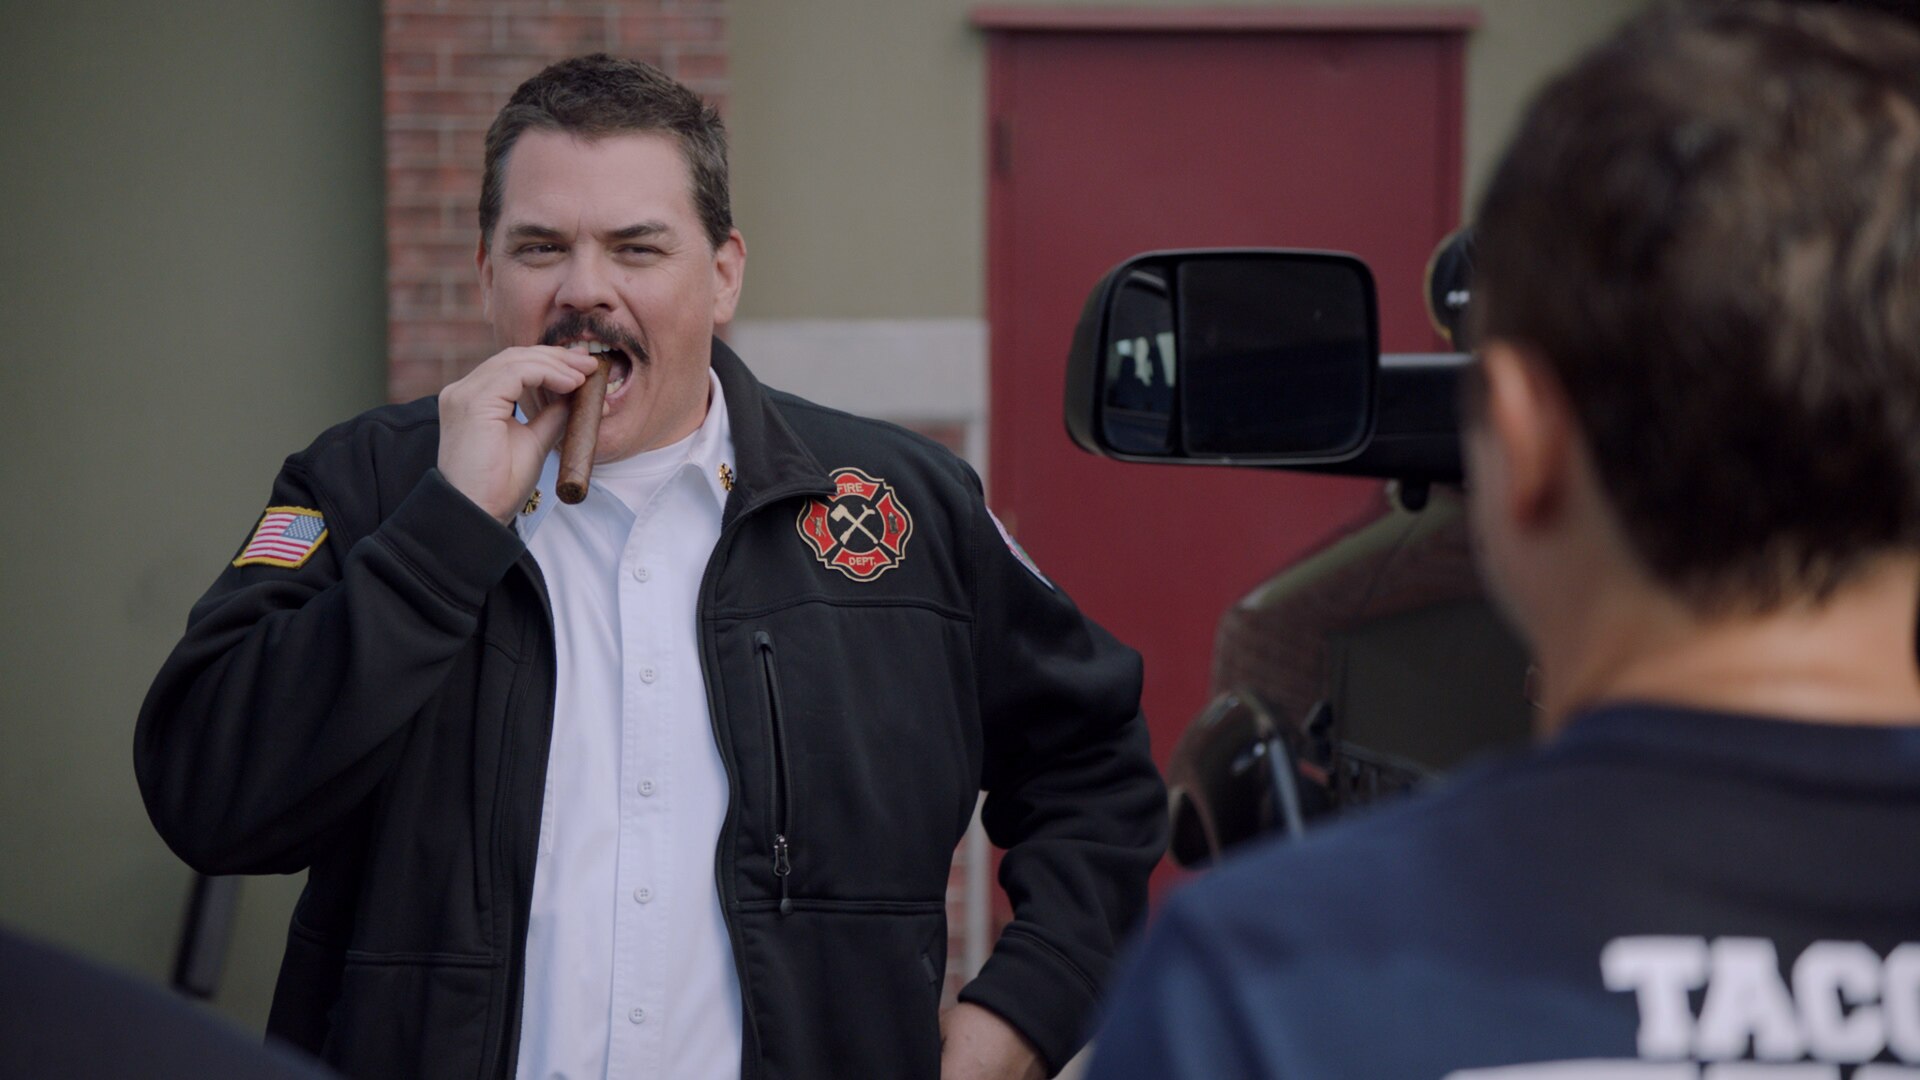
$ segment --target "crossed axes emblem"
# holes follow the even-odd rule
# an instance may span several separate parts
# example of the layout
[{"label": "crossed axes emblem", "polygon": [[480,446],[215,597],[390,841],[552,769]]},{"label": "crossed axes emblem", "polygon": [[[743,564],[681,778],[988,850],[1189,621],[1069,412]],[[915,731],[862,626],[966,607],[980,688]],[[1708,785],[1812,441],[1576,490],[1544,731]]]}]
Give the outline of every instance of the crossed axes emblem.
[{"label": "crossed axes emblem", "polygon": [[831,519],[850,523],[850,527],[838,535],[842,544],[848,543],[856,530],[862,533],[876,545],[881,545],[882,539],[864,525],[865,520],[876,512],[871,506],[864,507],[857,517],[843,504],[835,504],[831,514]]},{"label": "crossed axes emblem", "polygon": [[822,564],[857,581],[870,581],[901,563],[914,525],[898,494],[886,481],[850,467],[835,470],[831,477],[836,490],[831,499],[819,498],[808,501],[796,522],[802,537]]}]

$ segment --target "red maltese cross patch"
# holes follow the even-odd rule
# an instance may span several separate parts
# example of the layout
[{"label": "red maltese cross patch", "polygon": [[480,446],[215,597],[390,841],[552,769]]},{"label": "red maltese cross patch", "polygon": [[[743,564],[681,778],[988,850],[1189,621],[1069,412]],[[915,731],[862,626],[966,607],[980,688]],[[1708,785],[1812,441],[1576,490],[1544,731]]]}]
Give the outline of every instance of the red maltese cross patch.
[{"label": "red maltese cross patch", "polygon": [[796,524],[801,535],[821,563],[856,581],[870,581],[903,562],[906,545],[912,531],[912,519],[891,485],[854,467],[836,469],[831,476],[836,491],[829,501],[813,499],[803,509]]}]

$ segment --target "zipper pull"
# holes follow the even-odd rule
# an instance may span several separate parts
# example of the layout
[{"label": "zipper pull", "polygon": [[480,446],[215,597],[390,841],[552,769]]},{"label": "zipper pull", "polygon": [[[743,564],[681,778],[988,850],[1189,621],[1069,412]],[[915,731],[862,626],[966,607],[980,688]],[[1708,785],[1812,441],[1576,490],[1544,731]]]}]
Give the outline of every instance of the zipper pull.
[{"label": "zipper pull", "polygon": [[789,914],[791,910],[788,881],[791,871],[789,852],[789,843],[785,834],[778,834],[774,840],[774,874],[779,881],[781,898],[779,911],[783,914]]}]

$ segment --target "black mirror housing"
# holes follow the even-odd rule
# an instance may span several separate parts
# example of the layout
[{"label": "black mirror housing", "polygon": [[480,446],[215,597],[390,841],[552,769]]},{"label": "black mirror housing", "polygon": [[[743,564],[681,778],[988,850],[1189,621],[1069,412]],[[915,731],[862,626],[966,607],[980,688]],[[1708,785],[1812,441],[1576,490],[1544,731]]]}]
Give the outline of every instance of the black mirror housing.
[{"label": "black mirror housing", "polygon": [[[1150,252],[1130,258],[1105,274],[1087,298],[1070,350],[1064,412],[1069,436],[1084,451],[1123,461],[1168,464],[1226,464],[1392,479],[1415,485],[1461,482],[1459,383],[1472,358],[1464,353],[1380,354],[1371,273],[1351,255],[1287,249],[1198,249]],[[1429,309],[1437,330],[1461,347],[1471,293],[1472,233],[1468,228],[1444,239],[1428,268]],[[1324,332],[1327,318],[1348,330],[1344,335]]]},{"label": "black mirror housing", "polygon": [[1373,278],[1364,263],[1349,254],[1281,249],[1209,249],[1142,253],[1112,269],[1093,290],[1079,320],[1069,361],[1065,424],[1076,444],[1093,453],[1126,461],[1311,467],[1349,461],[1364,450],[1373,434],[1379,351]]}]

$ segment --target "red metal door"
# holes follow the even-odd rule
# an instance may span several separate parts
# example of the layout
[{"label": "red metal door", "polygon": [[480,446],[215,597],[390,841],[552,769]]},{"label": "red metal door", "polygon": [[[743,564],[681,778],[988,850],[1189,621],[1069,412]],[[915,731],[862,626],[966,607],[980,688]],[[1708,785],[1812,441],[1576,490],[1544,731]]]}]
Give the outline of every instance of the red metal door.
[{"label": "red metal door", "polygon": [[1458,222],[1463,34],[1474,18],[1458,10],[1411,12],[1080,13],[983,9],[975,20],[990,31],[989,319],[991,331],[990,493],[997,511],[1041,566],[1092,616],[1146,656],[1146,709],[1160,762],[1204,701],[1214,629],[1224,607],[1361,511],[1375,483],[1260,471],[1125,465],[1090,457],[1071,446],[1061,423],[1065,357],[1079,308],[1100,274],[1127,255],[1152,248],[1255,245],[1337,249],[1359,254],[1375,270],[1386,348],[1413,352],[1438,347],[1422,306],[1421,275],[1431,247]]}]

